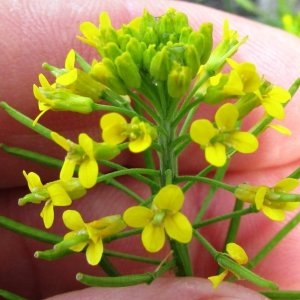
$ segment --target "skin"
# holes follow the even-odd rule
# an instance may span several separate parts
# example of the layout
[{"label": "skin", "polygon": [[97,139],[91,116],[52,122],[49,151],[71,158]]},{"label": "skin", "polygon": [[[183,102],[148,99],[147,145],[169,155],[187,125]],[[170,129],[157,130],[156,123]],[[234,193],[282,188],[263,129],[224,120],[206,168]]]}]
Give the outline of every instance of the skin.
[{"label": "skin", "polygon": [[[97,22],[98,13],[103,10],[108,11],[115,27],[142,13],[144,7],[157,16],[171,6],[188,14],[190,21],[195,27],[206,21],[213,22],[216,41],[220,39],[222,23],[225,18],[229,19],[232,28],[238,29],[241,36],[248,35],[249,39],[236,56],[239,61],[247,60],[255,63],[259,72],[272,82],[287,88],[299,76],[300,54],[300,40],[282,31],[204,7],[183,2],[156,1],[153,8],[150,2],[137,0],[127,1],[89,1],[83,3],[79,0],[59,2],[49,0],[15,1],[5,0],[0,2],[0,79],[1,98],[31,117],[35,117],[38,112],[32,93],[32,84],[37,82],[37,75],[42,72],[41,65],[45,60],[56,66],[63,66],[65,54],[72,47],[89,59],[95,54],[91,49],[74,38],[78,31],[79,23],[86,20]],[[200,245],[193,244],[191,255],[195,269],[195,278],[162,278],[147,286],[143,285],[116,289],[84,288],[73,278],[78,271],[90,274],[99,274],[99,269],[86,266],[84,255],[74,255],[52,263],[32,258],[35,251],[49,248],[49,246],[17,235],[0,228],[1,243],[0,254],[0,286],[31,299],[38,299],[55,296],[51,299],[137,299],[141,297],[145,299],[236,299],[263,299],[256,291],[236,284],[224,283],[215,291],[205,278],[216,273],[217,268],[210,256]],[[292,172],[299,164],[300,128],[297,123],[299,114],[299,94],[297,94],[287,108],[287,118],[281,123],[293,130],[293,137],[289,138],[269,130],[261,136],[260,150],[252,155],[236,156],[225,181],[234,184],[246,181],[255,184],[272,185]],[[58,171],[0,152],[0,161],[2,173],[0,183],[0,214],[42,228],[42,223],[39,214],[42,207],[33,205],[18,208],[17,199],[28,192],[21,170],[38,172],[44,182],[57,179]],[[255,270],[261,275],[278,283],[282,289],[299,289],[300,256],[299,228],[295,228]],[[98,186],[89,192],[88,201],[77,201],[72,208],[78,209],[87,221],[110,214],[119,213],[134,202],[110,187]],[[0,141],[12,146],[22,147],[63,158],[64,153],[54,145],[25,128],[0,111],[1,128]],[[75,140],[79,132],[86,132],[97,138],[99,134],[98,123],[99,116],[81,116],[73,114],[50,112],[41,119],[42,124]],[[275,233],[281,228],[282,223],[271,222],[260,214],[242,221],[237,242],[245,248],[250,257]],[[192,189],[186,196],[184,212],[192,219],[206,190],[205,186],[200,185]],[[185,167],[182,172],[194,173],[204,163],[198,147],[191,147],[182,158]],[[220,222],[201,231],[217,249],[221,249],[226,227]],[[232,196],[224,192],[218,192],[214,201],[219,201],[208,211],[207,218],[230,210],[232,206]],[[138,237],[126,241],[119,241],[110,248],[145,255]],[[64,234],[65,230],[60,218],[62,210],[57,209],[53,232]],[[145,188],[126,177],[123,182],[146,198]],[[135,166],[135,162],[130,155],[123,155],[118,161],[130,166]],[[152,271],[137,264],[129,264],[132,272]],[[249,126],[260,114],[259,110],[246,120]],[[211,115],[210,109],[206,108],[199,113],[199,117]],[[116,262],[122,272],[129,267],[123,262]],[[109,207],[101,200],[109,196]],[[190,159],[199,153],[199,158]],[[288,214],[287,221],[293,215]]]}]

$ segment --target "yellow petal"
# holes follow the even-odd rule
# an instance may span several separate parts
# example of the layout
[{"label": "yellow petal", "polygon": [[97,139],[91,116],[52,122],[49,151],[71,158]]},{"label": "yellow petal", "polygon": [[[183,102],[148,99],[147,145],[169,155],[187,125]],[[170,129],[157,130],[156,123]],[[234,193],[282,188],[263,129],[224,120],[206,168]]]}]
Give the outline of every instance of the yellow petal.
[{"label": "yellow petal", "polygon": [[208,280],[210,280],[213,286],[213,288],[217,288],[221,282],[222,282],[228,273],[228,271],[226,270],[224,271],[218,275],[208,277]]},{"label": "yellow petal", "polygon": [[87,159],[80,164],[78,175],[81,185],[86,188],[90,188],[92,187],[96,184],[97,180],[98,172],[99,169],[98,164],[95,160]]},{"label": "yellow petal", "polygon": [[39,79],[39,81],[42,87],[45,88],[51,88],[51,86],[47,79],[44,75],[45,74],[40,73],[38,77]]},{"label": "yellow petal", "polygon": [[172,212],[176,212],[180,210],[183,204],[184,200],[184,195],[182,191],[179,187],[175,185],[170,184],[166,186],[160,189],[160,190],[153,200],[153,202],[159,209],[163,210],[167,210]]},{"label": "yellow petal", "polygon": [[74,49],[71,49],[68,53],[65,60],[65,69],[70,70],[72,70],[74,68],[75,64],[76,53],[75,53]]},{"label": "yellow petal", "polygon": [[292,136],[292,133],[289,128],[286,127],[278,124],[271,124],[267,126],[273,129],[282,134],[290,136],[291,134]]},{"label": "yellow petal", "polygon": [[268,188],[263,186],[262,186],[260,187],[259,187],[256,193],[255,198],[255,204],[257,209],[260,210],[263,206],[264,201],[266,194],[268,190]]},{"label": "yellow petal", "polygon": [[39,175],[33,172],[28,173],[28,174],[24,171],[23,170],[23,174],[26,180],[27,180],[28,186],[31,192],[33,192],[35,188],[39,188],[43,187],[43,185],[40,179]]},{"label": "yellow petal", "polygon": [[85,224],[79,212],[78,212],[74,210],[66,210],[63,214],[63,221],[65,225],[67,228],[76,231],[85,228]]},{"label": "yellow petal", "polygon": [[223,144],[219,143],[215,143],[215,144],[207,146],[205,149],[205,157],[208,162],[213,165],[217,167],[221,167],[222,166],[226,163],[227,158],[226,153],[226,148]]},{"label": "yellow petal", "polygon": [[70,180],[73,176],[75,169],[76,165],[76,161],[71,159],[66,158],[64,161],[63,165],[60,172],[60,179],[65,180],[65,181]]},{"label": "yellow petal", "polygon": [[68,86],[75,82],[76,81],[78,76],[78,72],[77,69],[72,69],[74,70],[68,71],[68,72],[61,75],[56,78],[56,83],[63,86]]},{"label": "yellow petal", "polygon": [[203,146],[206,146],[210,141],[217,133],[218,132],[217,130],[210,121],[205,119],[200,119],[202,120],[197,120],[193,122],[191,126],[190,133],[191,138],[194,142],[199,144]]},{"label": "yellow petal", "polygon": [[276,183],[275,187],[274,185],[275,190],[283,191],[285,192],[289,192],[293,190],[297,187],[299,186],[299,180],[294,178],[285,178]]},{"label": "yellow petal", "polygon": [[267,206],[263,206],[262,208],[262,212],[270,219],[274,221],[284,221],[285,217],[285,212],[281,209],[277,209],[270,207]]},{"label": "yellow petal", "polygon": [[252,134],[247,132],[235,132],[230,135],[228,141],[235,150],[242,153],[252,153],[256,151],[258,147],[258,141],[256,137]]},{"label": "yellow petal", "polygon": [[145,227],[152,219],[154,215],[152,211],[148,208],[143,206],[134,206],[129,208],[124,212],[123,217],[123,218],[125,222],[128,226],[136,228]]},{"label": "yellow petal", "polygon": [[97,265],[100,261],[103,253],[103,244],[101,239],[99,239],[97,243],[90,242],[86,250],[86,257],[89,264],[95,266],[93,265]]},{"label": "yellow petal", "polygon": [[247,263],[248,261],[248,257],[246,253],[242,247],[235,243],[228,243],[226,246],[226,250],[230,257],[238,263],[238,264],[243,265]]},{"label": "yellow petal", "polygon": [[169,237],[178,241],[182,243],[187,243],[191,241],[192,237],[192,228],[191,224],[187,218],[181,213],[179,212],[173,215],[167,215],[164,220],[164,223],[165,229]]},{"label": "yellow petal", "polygon": [[69,151],[71,147],[69,146],[71,145],[69,141],[67,139],[55,132],[51,132],[51,134],[50,134],[53,141],[64,149],[64,150]]},{"label": "yellow petal", "polygon": [[223,104],[217,111],[215,116],[215,120],[218,128],[221,130],[231,130],[235,128],[237,120],[239,115],[238,110],[235,105],[234,105],[230,103]]},{"label": "yellow petal", "polygon": [[283,107],[282,104],[281,104],[277,102],[264,100],[263,102],[262,100],[262,104],[267,113],[271,116],[280,120],[284,119],[285,115],[285,112]]},{"label": "yellow petal", "polygon": [[160,226],[154,226],[150,223],[146,225],[142,233],[142,242],[144,246],[147,251],[152,253],[157,252],[162,249],[163,246],[165,242],[165,234],[164,229]]},{"label": "yellow petal", "polygon": [[51,200],[47,200],[40,214],[43,220],[45,228],[47,228],[47,229],[51,227],[53,223],[54,219],[54,212],[53,205]]},{"label": "yellow petal", "polygon": [[94,156],[93,145],[93,141],[87,134],[83,133],[81,133],[78,138],[79,144],[87,155],[91,158],[95,157]]},{"label": "yellow petal", "polygon": [[134,153],[138,153],[142,152],[148,148],[149,148],[152,142],[152,139],[150,135],[146,133],[147,134],[143,134],[142,137],[135,140],[129,142],[129,150]]},{"label": "yellow petal", "polygon": [[72,202],[71,198],[63,187],[62,185],[57,182],[51,182],[44,187],[46,187],[52,202],[54,206],[67,206],[71,204]]}]

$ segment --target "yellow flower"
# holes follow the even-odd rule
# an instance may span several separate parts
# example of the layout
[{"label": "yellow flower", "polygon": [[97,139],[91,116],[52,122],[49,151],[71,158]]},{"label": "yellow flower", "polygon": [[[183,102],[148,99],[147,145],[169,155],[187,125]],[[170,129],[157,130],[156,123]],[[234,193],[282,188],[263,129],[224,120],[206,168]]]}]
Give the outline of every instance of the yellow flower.
[{"label": "yellow flower", "polygon": [[43,114],[49,110],[60,111],[69,111],[87,114],[93,111],[94,103],[91,98],[78,95],[74,94],[72,91],[65,88],[57,88],[56,84],[50,84],[43,74],[39,74],[39,79],[41,86],[33,85],[33,91],[34,95],[38,102],[39,109],[41,112],[34,121],[34,125]]},{"label": "yellow flower", "polygon": [[78,138],[79,144],[76,144],[60,135],[55,132],[51,132],[51,138],[59,145],[65,150],[67,151],[67,155],[60,173],[60,179],[66,180],[72,177],[74,173],[76,165],[79,165],[78,176],[81,183],[85,188],[89,188],[93,187],[96,183],[99,170],[98,164],[94,156],[94,142],[86,133],[81,133]]},{"label": "yellow flower", "polygon": [[110,113],[103,116],[100,121],[100,126],[102,130],[102,137],[105,143],[116,145],[123,142],[129,138],[129,142],[128,146],[130,151],[134,153],[142,152],[151,146],[152,141],[156,136],[156,131],[152,126],[145,122],[140,121],[138,117],[133,117],[129,124],[124,117],[117,113]]},{"label": "yellow flower", "polygon": [[191,126],[190,133],[191,139],[205,149],[205,157],[208,162],[213,165],[219,167],[223,166],[225,163],[227,158],[226,153],[226,147],[232,147],[237,151],[243,153],[251,153],[257,150],[258,146],[258,142],[256,137],[250,133],[241,131],[235,128],[239,117],[237,108],[232,103],[228,103],[221,106],[216,113],[215,120],[216,125],[206,119],[202,119],[194,121]]},{"label": "yellow flower", "polygon": [[222,66],[223,66],[227,59],[228,58],[232,56],[238,49],[240,45],[244,43],[246,40],[246,38],[239,40],[239,36],[237,32],[229,28],[229,23],[227,20],[224,22],[223,29],[223,33],[222,40],[212,52],[204,68],[209,72],[212,72],[217,73]]},{"label": "yellow flower", "polygon": [[77,252],[81,251],[87,246],[86,251],[85,249],[87,262],[91,265],[96,265],[100,262],[103,252],[103,239],[109,236],[121,231],[125,228],[125,224],[122,220],[120,215],[115,215],[109,216],[87,223],[84,222],[79,212],[72,210],[66,210],[63,214],[63,221],[66,227],[72,231],[66,234],[62,243],[72,241],[77,239],[75,238],[82,235],[86,235],[86,239],[85,239],[70,247],[70,250]]},{"label": "yellow flower", "polygon": [[153,200],[153,203],[151,209],[143,206],[134,206],[129,208],[124,212],[123,217],[124,220],[127,225],[136,228],[144,228],[142,234],[142,242],[146,250],[150,252],[157,252],[163,248],[165,241],[165,232],[172,239],[182,243],[187,243],[191,241],[192,235],[192,227],[186,216],[179,212],[182,207],[184,200],[184,194],[178,186],[170,184],[162,188],[158,193]]},{"label": "yellow flower", "polygon": [[[226,246],[226,253],[227,251],[229,257],[240,265],[245,265],[248,261],[248,257],[246,253],[242,247],[235,243],[228,243]],[[214,288],[217,288],[218,286],[224,279],[228,274],[229,270],[226,269],[218,275],[208,277],[208,278],[211,282]]]},{"label": "yellow flower", "polygon": [[239,184],[235,191],[235,196],[239,199],[243,201],[251,203],[255,203],[256,208],[262,211],[265,216],[274,221],[283,221],[285,218],[285,211],[295,210],[299,205],[300,195],[296,194],[290,194],[290,192],[296,188],[299,184],[298,180],[294,178],[285,178],[277,182],[273,187],[261,186],[253,186],[246,184]]},{"label": "yellow flower", "polygon": [[31,193],[26,195],[22,198],[19,199],[19,205],[23,205],[29,202],[38,204],[42,202],[45,202],[44,208],[42,210],[40,214],[43,220],[44,224],[46,228],[50,228],[52,226],[54,219],[54,206],[67,206],[71,204],[72,200],[82,197],[86,191],[79,182],[78,179],[70,178],[68,181],[58,180],[43,185],[38,174],[31,172],[27,174],[24,170],[23,173],[27,181],[29,189]]},{"label": "yellow flower", "polygon": [[227,58],[227,62],[231,67],[232,69],[228,76],[228,80],[223,88],[223,93],[234,96],[238,96],[257,91],[260,85],[261,81],[259,74],[257,73],[255,65],[248,62],[240,63],[240,64],[231,59]]},{"label": "yellow flower", "polygon": [[75,52],[72,48],[68,53],[66,57],[65,64],[65,72],[58,76],[57,75],[56,82],[56,83],[60,85],[67,86],[75,82],[77,78],[77,70],[75,67]]},{"label": "yellow flower", "polygon": [[265,91],[259,92],[258,90],[257,95],[261,103],[268,115],[270,115],[270,116],[281,120],[285,117],[285,113],[283,104],[289,101],[291,97],[290,93],[286,90],[278,86],[268,86]]},{"label": "yellow flower", "polygon": [[283,221],[285,218],[285,211],[295,210],[299,205],[300,195],[288,193],[294,190],[299,184],[299,180],[292,178],[285,178],[277,182],[273,187],[261,186],[251,186],[247,184],[243,184],[239,185],[235,191],[235,196],[239,199],[243,201],[251,203],[255,203],[256,208],[261,211],[270,219],[274,221]]}]

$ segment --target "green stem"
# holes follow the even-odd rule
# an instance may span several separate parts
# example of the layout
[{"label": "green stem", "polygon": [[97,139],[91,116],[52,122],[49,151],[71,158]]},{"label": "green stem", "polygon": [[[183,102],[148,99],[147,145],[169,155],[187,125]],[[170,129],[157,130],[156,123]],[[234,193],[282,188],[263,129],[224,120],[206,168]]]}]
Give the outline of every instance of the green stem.
[{"label": "green stem", "polygon": [[[236,238],[236,236],[238,232],[239,227],[242,214],[237,214],[237,215],[231,218],[224,245],[223,250],[225,250],[227,244],[231,242],[234,242]],[[242,201],[238,200],[236,200],[235,205],[233,211],[234,212],[238,211],[238,212],[242,211],[243,206],[244,204]]]},{"label": "green stem", "polygon": [[209,185],[217,188],[221,188],[230,192],[234,193],[234,192],[236,188],[235,186],[230,185],[218,180],[200,176],[191,176],[185,175],[183,176],[177,176],[175,180],[177,182],[189,181],[200,182],[209,184]]},{"label": "green stem", "polygon": [[136,113],[133,111],[123,107],[119,107],[110,105],[104,105],[95,103],[93,106],[93,111],[101,111],[114,112],[118,113],[123,114],[129,117],[133,117],[136,116]]},{"label": "green stem", "polygon": [[281,230],[277,232],[274,236],[252,259],[248,264],[247,266],[251,269],[253,268],[263,259],[275,248],[284,237],[300,223],[300,213],[299,213],[293,217]]},{"label": "green stem", "polygon": [[10,300],[26,300],[26,298],[24,298],[16,294],[6,290],[0,289],[0,297],[3,297],[3,299]]},{"label": "green stem", "polygon": [[[118,177],[119,176],[128,175],[146,184],[152,188],[156,189],[160,188],[157,182],[149,178],[142,175],[141,174],[153,175],[152,176],[152,177],[157,178],[159,174],[159,172],[160,171],[143,168],[132,168],[130,169],[113,162],[104,160],[106,161],[100,161],[100,164],[102,164],[109,167],[118,170],[107,174],[101,175],[98,178],[98,179],[100,183],[105,175],[104,180],[108,180],[117,176],[111,174],[117,174]],[[118,171],[122,171],[124,172],[116,173]]]},{"label": "green stem", "polygon": [[11,117],[20,123],[34,131],[47,138],[51,140],[51,130],[37,123],[33,126],[34,120],[26,116],[12,107],[7,103],[3,101],[4,102],[0,102],[0,108],[4,109]]},{"label": "green stem", "polygon": [[115,277],[120,275],[119,271],[117,270],[106,256],[107,255],[103,255],[101,259],[100,264],[101,267],[105,272],[108,276]]},{"label": "green stem", "polygon": [[193,234],[194,236],[201,244],[212,256],[215,260],[219,253],[219,252],[203,237],[197,230],[193,230]]},{"label": "green stem", "polygon": [[9,230],[15,232],[24,236],[27,236],[40,241],[48,243],[53,244],[59,243],[62,239],[62,237],[42,230],[37,229],[33,227],[26,225],[3,216],[0,216],[0,226]]},{"label": "green stem", "polygon": [[[196,223],[200,222],[203,217],[205,214],[209,206],[212,201],[215,194],[218,188],[218,186],[214,185],[210,185],[210,188],[206,196],[203,201],[200,209],[194,221]],[[222,167],[217,169],[216,173],[214,177],[215,180],[221,182],[225,174],[228,167],[229,161],[229,159],[226,164]]]},{"label": "green stem", "polygon": [[244,215],[252,213],[257,212],[256,208],[253,206],[251,206],[245,209],[239,210],[226,214],[221,215],[216,217],[201,221],[199,223],[195,223],[193,224],[193,228],[199,228],[210,225],[211,224],[229,219],[238,217]]},{"label": "green stem", "polygon": [[92,276],[80,273],[76,274],[76,279],[82,283],[89,286],[108,287],[124,287],[136,285],[145,283],[149,284],[158,277],[170,269],[174,267],[174,262],[169,262],[162,265],[159,269],[155,271],[150,273],[150,272],[142,274],[126,275],[122,276],[110,277],[100,277]]},{"label": "green stem", "polygon": [[279,291],[261,291],[260,293],[265,296],[269,299],[276,299],[280,300],[284,299],[295,300],[299,300],[300,298],[300,291],[292,291],[286,290],[288,291],[281,290]]},{"label": "green stem", "polygon": [[52,167],[59,168],[61,168],[63,164],[63,161],[46,155],[20,148],[15,147],[11,147],[4,144],[0,144],[0,149],[2,149],[6,152],[32,161]]},{"label": "green stem", "polygon": [[162,262],[159,260],[146,257],[129,254],[127,253],[110,250],[105,249],[103,253],[107,256],[116,257],[133,261],[136,261],[149,264],[158,265]]},{"label": "green stem", "polygon": [[111,185],[122,191],[128,195],[139,203],[143,203],[145,200],[137,194],[131,189],[129,188],[125,185],[121,183],[116,180],[112,179],[110,179],[108,183],[107,181],[107,184]]}]

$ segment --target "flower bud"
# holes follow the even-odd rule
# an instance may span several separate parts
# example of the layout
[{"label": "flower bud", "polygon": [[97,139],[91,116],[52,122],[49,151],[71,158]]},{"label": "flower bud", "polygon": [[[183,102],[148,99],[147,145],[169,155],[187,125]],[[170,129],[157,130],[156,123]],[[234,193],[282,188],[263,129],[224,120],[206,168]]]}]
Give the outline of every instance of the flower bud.
[{"label": "flower bud", "polygon": [[211,54],[213,45],[213,39],[212,35],[213,29],[213,25],[210,23],[205,23],[203,24],[202,24],[199,30],[199,31],[203,37],[203,44],[201,58],[200,60],[202,65],[203,64],[206,63]]},{"label": "flower bud", "polygon": [[164,46],[161,51],[157,52],[153,58],[150,65],[150,73],[154,78],[154,79],[163,81],[167,80],[170,68],[170,63],[171,65],[170,59],[168,54],[168,50],[166,46]]},{"label": "flower bud", "polygon": [[117,145],[114,145],[103,142],[104,143],[94,143],[93,147],[95,159],[98,161],[101,160],[110,160],[114,158],[121,153]]},{"label": "flower bud", "polygon": [[[86,194],[86,189],[83,187],[78,178],[72,178],[66,181],[62,180],[56,181],[59,182],[61,184],[68,194],[72,200],[78,199],[82,197]],[[51,183],[45,185],[46,187]]]},{"label": "flower bud", "polygon": [[191,83],[192,77],[192,73],[190,67],[178,65],[172,69],[168,76],[167,84],[168,88],[168,92],[170,96],[177,99],[183,96],[187,91]]},{"label": "flower bud", "polygon": [[194,45],[186,45],[185,48],[184,55],[184,59],[186,66],[191,70],[191,74],[193,78],[197,73],[199,69],[200,65],[200,59],[197,53],[196,49]]},{"label": "flower bud", "polygon": [[126,51],[128,52],[133,59],[136,65],[139,66],[141,65],[143,57],[143,52],[144,52],[146,48],[146,44],[144,42],[140,42],[135,38],[131,38],[128,43],[126,47]]},{"label": "flower bud", "polygon": [[121,80],[118,74],[115,66],[111,60],[107,58],[105,58],[100,62],[98,62],[92,65],[91,74],[93,76],[99,81],[103,84],[111,89],[121,95],[123,95],[127,94],[127,90],[124,84]]},{"label": "flower bud", "polygon": [[123,54],[116,58],[115,63],[118,73],[121,78],[125,84],[128,88],[139,88],[141,84],[141,78],[138,67],[137,66],[133,60],[130,54],[126,50]]}]

